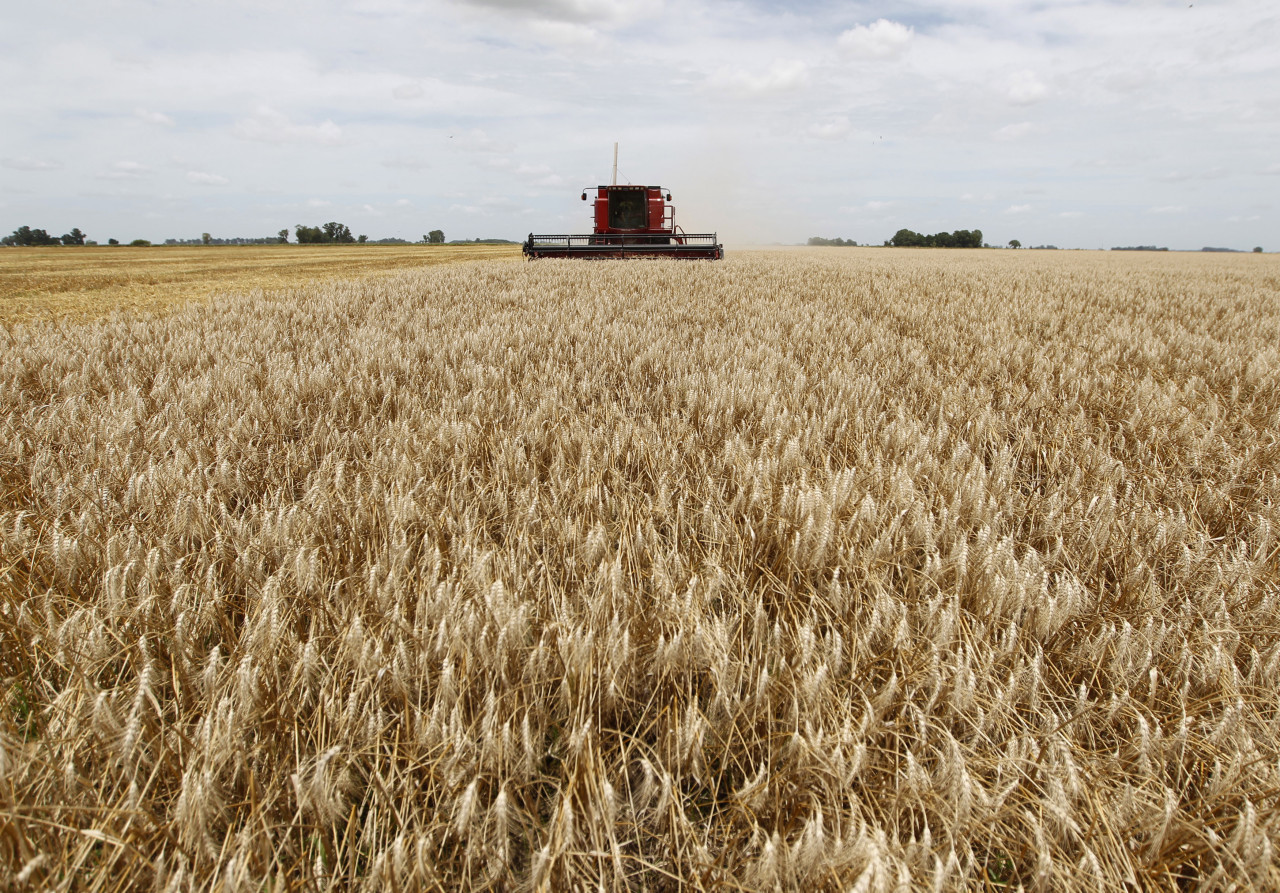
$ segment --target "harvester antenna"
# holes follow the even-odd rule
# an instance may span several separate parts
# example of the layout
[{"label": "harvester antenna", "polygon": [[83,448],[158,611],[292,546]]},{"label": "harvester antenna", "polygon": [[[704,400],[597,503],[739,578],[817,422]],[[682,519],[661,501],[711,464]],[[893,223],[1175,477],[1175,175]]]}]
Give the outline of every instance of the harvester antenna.
[{"label": "harvester antenna", "polygon": [[617,185],[618,152],[618,142],[614,142],[613,160],[612,185]]}]

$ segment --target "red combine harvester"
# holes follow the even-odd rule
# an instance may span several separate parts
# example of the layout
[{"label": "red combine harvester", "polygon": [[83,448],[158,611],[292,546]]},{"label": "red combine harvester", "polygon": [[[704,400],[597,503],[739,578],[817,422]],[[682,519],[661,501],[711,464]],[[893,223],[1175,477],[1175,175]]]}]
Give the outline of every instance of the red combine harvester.
[{"label": "red combine harvester", "polygon": [[[688,234],[675,225],[670,193],[659,186],[617,185],[617,160],[618,146],[614,143],[613,184],[598,186],[594,203],[594,231],[590,234],[547,235],[530,233],[523,247],[524,256],[531,258],[561,257],[582,258],[671,257],[685,259],[723,259],[724,251],[715,234]],[[581,198],[585,202],[589,195],[584,189]]]},{"label": "red combine harvester", "polygon": [[[589,234],[548,235],[531,233],[523,246],[523,253],[530,258],[565,257],[588,258],[671,257],[685,259],[723,259],[724,251],[715,234],[687,234],[674,223],[674,208],[670,205],[671,194],[658,186],[603,185],[596,187],[594,206],[594,231]],[[582,200],[587,201],[587,191],[583,190]]]}]

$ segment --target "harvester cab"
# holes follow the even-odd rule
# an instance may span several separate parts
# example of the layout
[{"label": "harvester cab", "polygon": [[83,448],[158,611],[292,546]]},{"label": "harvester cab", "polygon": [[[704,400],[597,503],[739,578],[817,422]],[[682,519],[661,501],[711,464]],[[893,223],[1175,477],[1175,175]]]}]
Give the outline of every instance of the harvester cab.
[{"label": "harvester cab", "polygon": [[[672,257],[683,259],[722,259],[725,251],[716,234],[688,234],[675,224],[670,192],[658,186],[618,185],[594,186],[594,232],[587,234],[530,234],[523,246],[524,256],[531,258],[565,257],[578,258]],[[582,200],[587,202],[591,188],[582,192]]]}]

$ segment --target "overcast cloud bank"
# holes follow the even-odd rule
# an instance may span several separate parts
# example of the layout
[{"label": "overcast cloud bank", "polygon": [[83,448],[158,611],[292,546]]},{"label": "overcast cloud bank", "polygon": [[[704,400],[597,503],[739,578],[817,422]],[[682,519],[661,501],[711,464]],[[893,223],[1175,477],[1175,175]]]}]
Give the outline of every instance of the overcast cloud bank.
[{"label": "overcast cloud bank", "polygon": [[339,219],[357,232],[414,239],[437,227],[452,237],[521,237],[530,230],[577,231],[589,226],[578,188],[606,181],[615,139],[625,179],[669,187],[687,230],[719,230],[728,243],[801,241],[813,234],[878,243],[904,226],[922,232],[981,228],[989,240],[1093,248],[1122,244],[1279,246],[1280,17],[1268,3],[939,1],[904,4],[654,3],[635,0],[480,0],[431,3],[385,0],[309,4],[305,12],[243,1],[203,7],[69,2],[53,16],[29,6],[1,12],[0,227],[80,228],[96,239],[269,235],[294,224]]}]

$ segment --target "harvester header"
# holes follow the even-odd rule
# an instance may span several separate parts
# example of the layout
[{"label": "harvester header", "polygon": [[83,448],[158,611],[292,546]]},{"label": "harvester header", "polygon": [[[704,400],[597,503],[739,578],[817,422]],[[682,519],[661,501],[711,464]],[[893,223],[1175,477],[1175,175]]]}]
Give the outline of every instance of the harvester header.
[{"label": "harvester header", "polygon": [[[722,259],[724,251],[715,234],[688,234],[675,224],[670,192],[659,186],[613,185],[594,186],[593,212],[594,228],[590,234],[530,234],[523,246],[523,253],[530,258],[561,257],[592,258],[666,257],[686,259]],[[589,188],[582,192],[582,201],[588,201]]]}]

